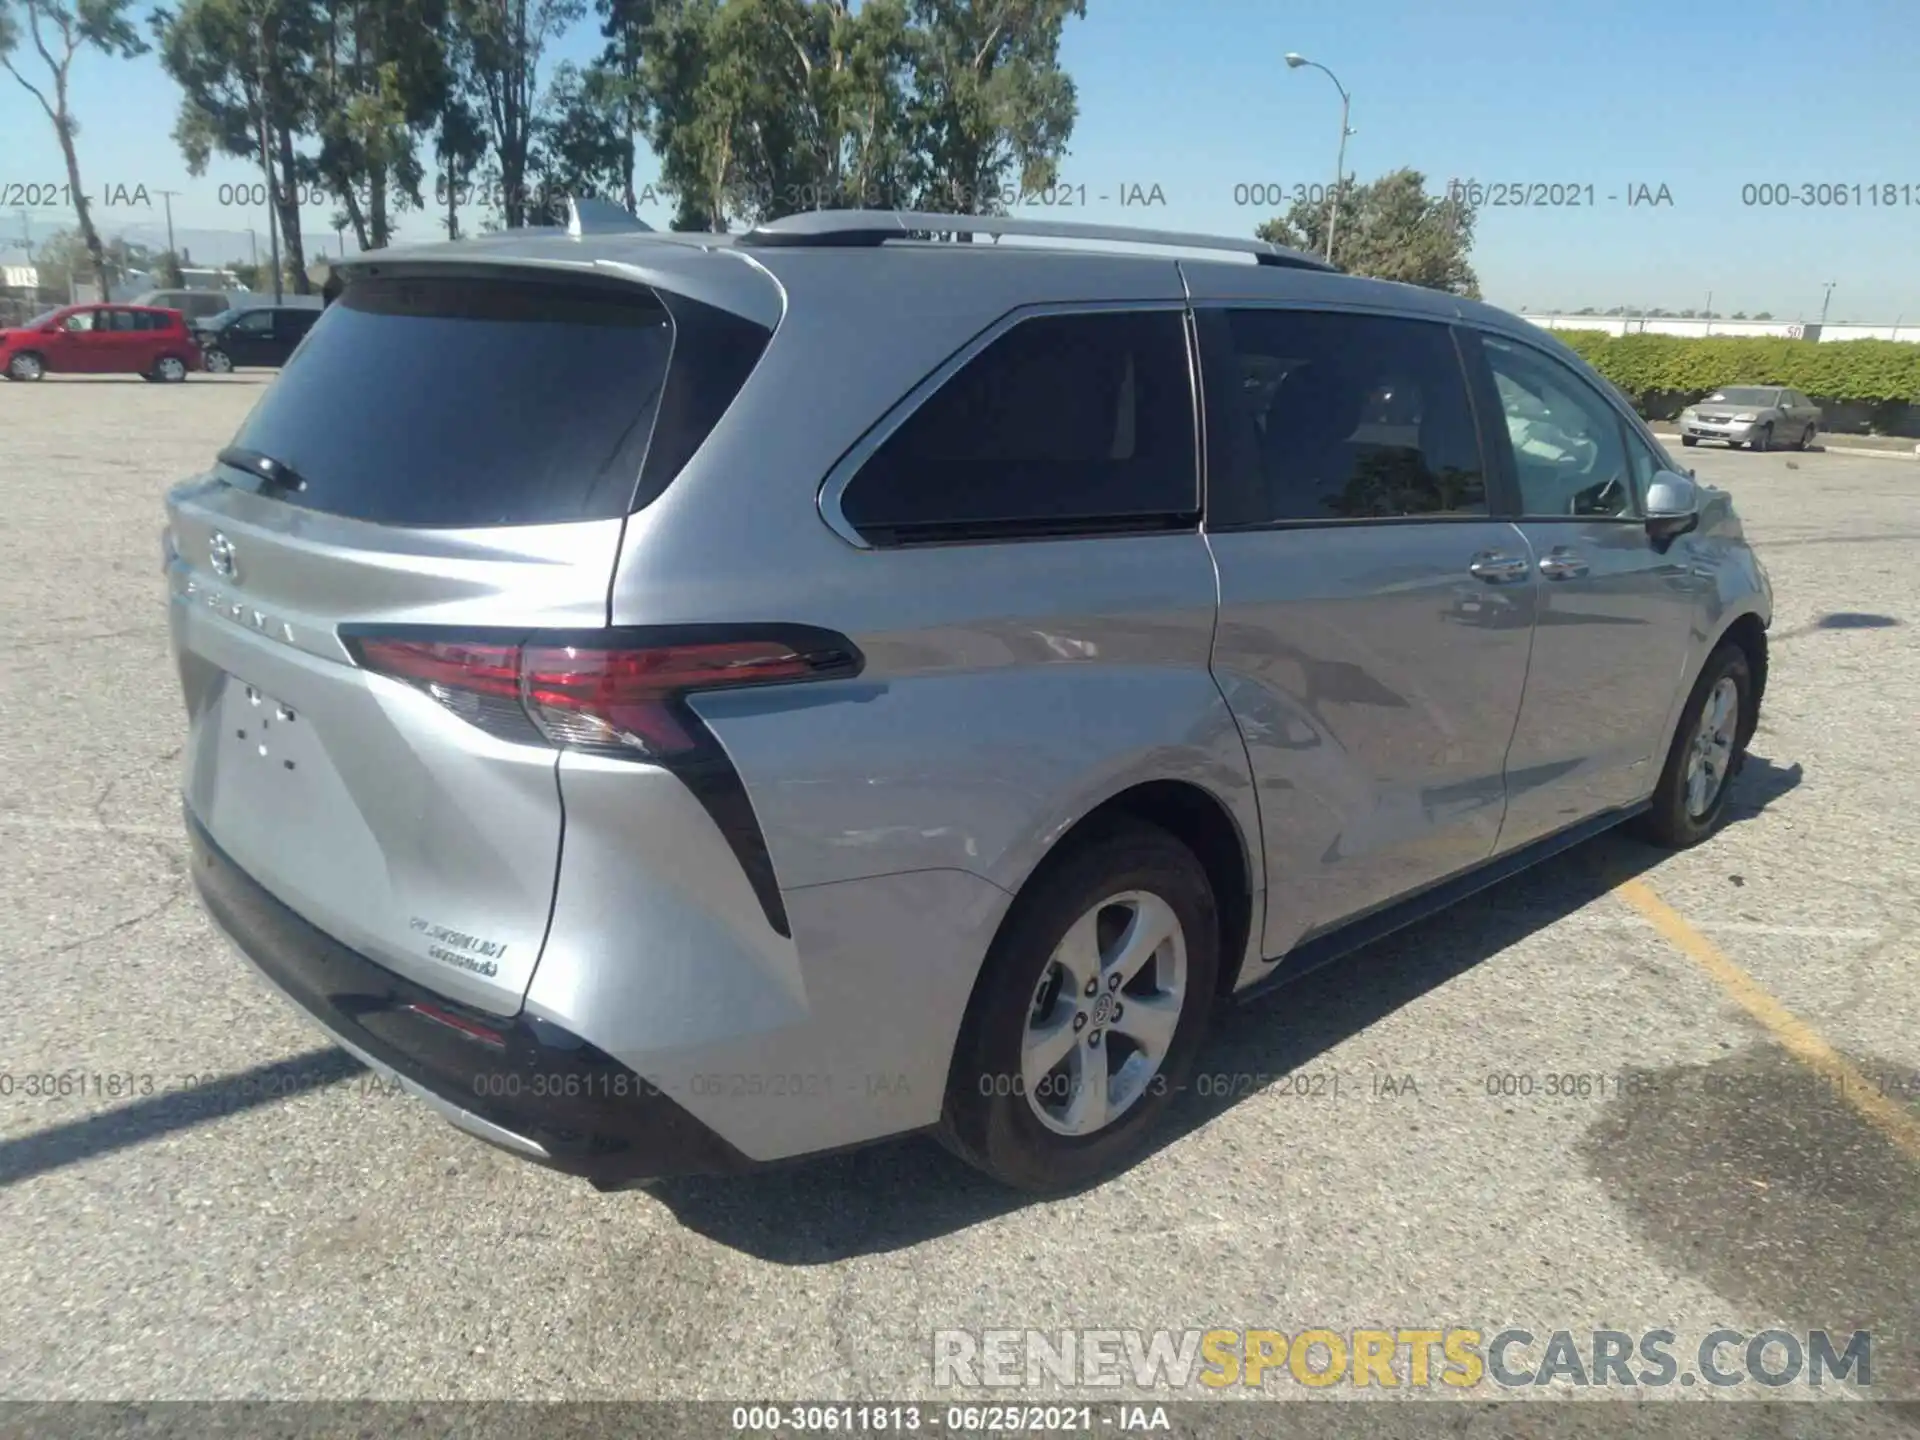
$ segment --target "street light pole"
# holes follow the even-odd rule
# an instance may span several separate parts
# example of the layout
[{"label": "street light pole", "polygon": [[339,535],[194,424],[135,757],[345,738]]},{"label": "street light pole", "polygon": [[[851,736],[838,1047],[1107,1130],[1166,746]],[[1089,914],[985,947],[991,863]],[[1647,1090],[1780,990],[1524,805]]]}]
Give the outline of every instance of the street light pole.
[{"label": "street light pole", "polygon": [[178,253],[175,246],[175,238],[171,212],[171,198],[180,193],[169,190],[160,190],[165,205],[167,234],[167,245],[168,253],[178,259]]},{"label": "street light pole", "polygon": [[1347,138],[1355,132],[1350,128],[1350,95],[1331,70],[1296,53],[1289,52],[1284,57],[1289,68],[1309,67],[1321,70],[1334,84],[1342,99],[1341,130],[1337,155],[1335,183],[1329,198],[1325,257],[1329,264],[1333,263],[1334,246],[1338,217],[1339,198],[1344,178],[1344,151]]},{"label": "street light pole", "polygon": [[1826,282],[1820,323],[1824,326],[1826,322],[1832,292],[1838,282]]}]

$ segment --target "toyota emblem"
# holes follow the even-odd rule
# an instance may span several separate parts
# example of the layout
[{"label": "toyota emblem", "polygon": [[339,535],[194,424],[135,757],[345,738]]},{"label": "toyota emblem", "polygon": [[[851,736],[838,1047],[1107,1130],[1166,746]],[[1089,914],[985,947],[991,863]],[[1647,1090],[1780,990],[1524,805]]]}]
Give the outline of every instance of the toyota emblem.
[{"label": "toyota emblem", "polygon": [[221,576],[232,579],[236,574],[235,550],[231,541],[221,532],[215,531],[209,541],[209,559],[212,569]]}]

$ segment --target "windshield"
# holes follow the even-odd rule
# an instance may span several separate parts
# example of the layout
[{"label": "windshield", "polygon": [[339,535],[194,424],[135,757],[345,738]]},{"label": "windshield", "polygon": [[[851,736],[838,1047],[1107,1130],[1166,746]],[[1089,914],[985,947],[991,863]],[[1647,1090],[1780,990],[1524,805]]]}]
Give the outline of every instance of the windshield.
[{"label": "windshield", "polygon": [[1759,387],[1732,387],[1716,391],[1707,398],[1705,403],[1718,402],[1741,405],[1771,405],[1778,393],[1776,389]]}]

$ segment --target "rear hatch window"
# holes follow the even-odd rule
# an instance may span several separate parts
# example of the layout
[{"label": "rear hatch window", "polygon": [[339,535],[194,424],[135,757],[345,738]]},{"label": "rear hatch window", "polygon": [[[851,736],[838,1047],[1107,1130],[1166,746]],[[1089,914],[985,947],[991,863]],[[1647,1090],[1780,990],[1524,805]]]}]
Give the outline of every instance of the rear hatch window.
[{"label": "rear hatch window", "polygon": [[[358,279],[324,312],[234,439],[233,447],[269,457],[305,483],[272,492],[291,504],[376,523],[426,528],[558,523],[621,516],[634,506],[642,469],[666,391],[676,338],[675,316],[658,293],[634,284],[578,279],[413,276]],[[736,364],[721,366],[729,402],[764,347],[766,332],[739,322],[750,334]],[[725,404],[693,406],[712,423]],[[235,483],[250,483],[241,472],[222,470]]]}]

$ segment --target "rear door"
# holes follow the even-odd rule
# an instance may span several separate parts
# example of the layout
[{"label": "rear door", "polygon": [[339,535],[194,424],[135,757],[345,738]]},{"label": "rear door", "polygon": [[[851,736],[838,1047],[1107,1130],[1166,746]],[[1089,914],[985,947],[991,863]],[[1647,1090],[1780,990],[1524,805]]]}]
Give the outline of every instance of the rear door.
[{"label": "rear door", "polygon": [[510,687],[503,699],[406,683],[356,667],[349,641],[355,633],[428,634],[477,652],[540,628],[604,628],[610,575],[667,374],[674,322],[655,291],[632,281],[522,272],[463,279],[401,271],[351,285],[245,420],[224,463],[169,495],[172,635],[190,718],[183,791],[191,818],[250,875],[306,920],[382,964],[462,1001],[503,1014],[518,1010],[547,928],[562,827],[555,750],[531,734]]},{"label": "rear door", "polygon": [[1246,742],[1259,797],[1269,893],[1264,953],[1277,957],[1305,939],[1478,864],[1492,854],[1504,811],[1503,764],[1525,683],[1536,596],[1523,538],[1489,500],[1489,474],[1456,345],[1446,322],[1325,310],[1227,305],[1199,309],[1207,402],[1208,534],[1219,572],[1220,606],[1213,667]]},{"label": "rear door", "polygon": [[275,311],[273,342],[270,348],[271,357],[266,363],[276,366],[284,365],[318,318],[320,312],[293,309]]},{"label": "rear door", "polygon": [[95,326],[95,342],[99,357],[95,369],[107,373],[138,373],[150,367],[143,363],[149,337],[140,334],[136,313],[130,308],[113,307],[98,311]]},{"label": "rear door", "polygon": [[219,342],[235,366],[277,365],[283,357],[274,354],[275,310],[262,307],[244,312],[227,327]]},{"label": "rear door", "polygon": [[157,309],[142,308],[131,311],[135,335],[140,345],[141,357],[138,369],[143,373],[151,370],[162,353],[175,348],[169,312]]}]

